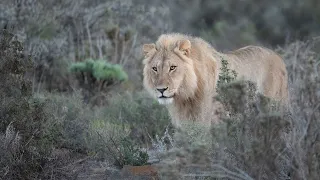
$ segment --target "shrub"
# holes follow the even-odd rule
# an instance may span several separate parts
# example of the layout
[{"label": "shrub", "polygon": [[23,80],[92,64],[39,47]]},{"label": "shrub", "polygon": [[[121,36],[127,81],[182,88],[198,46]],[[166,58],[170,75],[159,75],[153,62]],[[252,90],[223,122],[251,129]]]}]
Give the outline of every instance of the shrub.
[{"label": "shrub", "polygon": [[[155,136],[163,132],[170,123],[168,115],[165,108],[159,105],[151,99],[145,98],[143,94],[139,93],[133,94],[115,95],[110,98],[110,105],[99,107],[91,108],[84,104],[82,95],[78,90],[72,94],[67,95],[47,93],[41,94],[37,94],[34,99],[36,103],[42,104],[43,111],[48,117],[42,126],[42,135],[39,141],[48,143],[51,148],[60,149],[66,149],[72,152],[76,152],[99,159],[113,162],[116,166],[121,167],[124,165],[143,165],[147,163],[148,159],[148,153],[144,150]],[[55,159],[51,159],[51,169],[60,167],[54,163]],[[146,113],[151,112],[152,114]]]},{"label": "shrub", "polygon": [[213,151],[214,153],[213,160],[221,162],[221,165],[233,171],[238,168],[243,171],[251,177],[255,179],[259,179],[263,177],[268,177],[268,179],[279,179],[287,178],[288,173],[290,168],[290,164],[288,158],[290,159],[291,155],[286,142],[285,136],[289,129],[290,121],[289,117],[285,116],[285,112],[281,112],[274,108],[270,100],[260,94],[256,94],[255,85],[249,82],[235,81],[221,87],[225,95],[222,103],[230,108],[232,113],[229,117],[225,116],[220,125],[212,128],[212,137],[214,142]]},{"label": "shrub", "polygon": [[318,152],[320,151],[320,139],[319,141],[320,134],[319,130],[320,126],[320,108],[319,104],[320,100],[320,77],[319,73],[320,71],[319,40],[310,40],[303,42],[299,41],[289,44],[282,48],[278,48],[278,52],[283,56],[286,61],[286,66],[287,64],[290,92],[289,94],[290,98],[292,132],[287,137],[287,143],[291,148],[289,149],[293,156],[290,160],[292,168],[291,173],[291,177],[294,179],[317,179],[320,175],[318,170],[320,166],[320,157]]},{"label": "shrub", "polygon": [[290,102],[291,108],[289,112],[282,110],[276,103],[256,92],[255,85],[247,81],[231,81],[228,83],[219,84],[220,94],[218,95],[223,105],[227,107],[232,113],[228,114],[224,113],[221,122],[217,125],[212,127],[212,131],[211,141],[206,143],[213,145],[208,152],[201,144],[190,146],[190,143],[185,143],[182,147],[174,149],[167,155],[171,160],[175,157],[178,161],[163,161],[162,172],[163,177],[173,177],[177,178],[186,177],[191,177],[195,178],[202,177],[236,179],[317,179],[319,175],[318,168],[319,170],[320,159],[317,152],[319,151],[319,114],[320,110],[319,103],[319,97],[320,93],[318,91],[320,83],[319,75],[319,56],[313,51],[317,48],[315,41],[308,42],[298,42],[290,44],[283,48],[277,50],[285,58],[287,67],[289,73],[290,95]]},{"label": "shrub", "polygon": [[111,64],[104,60],[98,60],[88,59],[83,62],[78,62],[70,65],[70,71],[76,74],[76,79],[77,77],[80,87],[85,91],[86,97],[86,101],[91,101],[97,99],[97,97],[101,93],[108,90],[108,87],[128,80],[128,76],[126,72],[122,68],[119,64]]},{"label": "shrub", "polygon": [[104,60],[96,60],[88,59],[83,62],[80,62],[72,64],[70,68],[71,72],[78,73],[80,73],[82,79],[79,81],[83,82],[85,81],[84,77],[88,79],[90,76],[92,82],[87,82],[89,83],[93,83],[99,80],[99,84],[103,83],[101,84],[102,88],[105,84],[109,85],[114,83],[118,81],[124,81],[128,79],[127,75],[123,70],[121,66],[117,64],[111,64]]},{"label": "shrub", "polygon": [[[292,154],[285,138],[290,128],[290,118],[283,115],[283,112],[279,112],[274,108],[270,108],[271,105],[266,97],[255,93],[255,85],[250,82],[242,81],[233,81],[219,86],[223,93],[223,99],[222,104],[227,107],[230,114],[224,112],[220,123],[212,127],[210,137],[200,137],[203,134],[193,133],[194,136],[199,136],[201,140],[190,142],[187,138],[191,138],[184,134],[176,135],[179,146],[169,151],[169,153],[163,157],[164,161],[161,167],[161,172],[162,176],[179,178],[184,177],[197,178],[197,177],[237,179],[259,179],[263,178],[270,179],[283,179],[287,178],[291,167],[290,160]],[[178,160],[176,162],[172,161],[173,157]],[[192,136],[193,140],[197,138]],[[192,135],[192,132],[187,133]],[[194,131],[193,129],[187,129]]]},{"label": "shrub", "polygon": [[91,156],[96,158],[113,162],[116,166],[121,167],[124,165],[143,165],[147,163],[148,159],[148,153],[144,149],[148,147],[156,137],[167,129],[171,132],[170,119],[165,107],[161,106],[157,102],[150,98],[146,98],[145,92],[137,92],[133,94],[128,93],[122,94],[117,94],[110,97],[108,105],[92,108],[90,108],[83,104],[82,97],[79,93],[72,95],[61,95],[45,94],[41,99],[45,99],[49,103],[45,107],[46,113],[51,114],[53,118],[49,118],[46,129],[46,138],[53,141],[54,147],[59,148],[67,148],[74,151],[83,152]]},{"label": "shrub", "polygon": [[133,165],[137,166],[146,164],[148,160],[148,155],[146,151],[142,150],[141,146],[138,145],[136,141],[129,136],[131,132],[128,125],[124,124],[120,125],[101,120],[94,120],[90,125],[85,141],[90,152],[90,154],[94,155],[95,157],[105,159],[113,162],[113,164],[121,168],[125,165]]},{"label": "shrub", "polygon": [[150,142],[149,137],[154,138],[158,134],[162,134],[165,130],[167,126],[172,127],[168,113],[165,107],[158,104],[155,100],[151,98],[147,98],[146,92],[136,92],[132,94],[126,93],[120,95],[116,95],[109,99],[109,105],[100,109],[99,110],[99,116],[105,118],[109,122],[121,125],[124,124],[129,126],[131,131],[130,136],[141,144],[145,144]]},{"label": "shrub", "polygon": [[122,167],[125,165],[129,165],[138,166],[146,165],[149,158],[147,152],[142,150],[140,147],[136,146],[136,144],[132,141],[129,139],[126,138],[121,140],[119,145],[115,145],[118,150],[118,152],[116,152],[117,157],[116,159],[116,163],[115,165]]},{"label": "shrub", "polygon": [[45,124],[44,133],[43,139],[49,140],[55,148],[64,148],[83,153],[86,153],[88,148],[87,147],[85,141],[87,134],[90,121],[95,118],[94,113],[91,109],[84,104],[82,98],[83,98],[79,92],[75,92],[72,94],[66,95],[45,93],[41,95],[39,94],[36,98],[40,101],[45,101],[46,103],[43,107],[46,114],[50,115]]},{"label": "shrub", "polygon": [[237,76],[237,74],[235,71],[228,68],[228,61],[222,57],[221,58],[221,65],[222,65],[220,69],[221,70],[218,77],[217,86],[217,93],[220,95],[216,97],[217,100],[224,103],[224,105],[225,109],[230,111],[231,109],[228,104],[227,106],[227,102],[229,99],[227,100],[229,94],[226,94],[225,88],[224,88],[226,84],[228,84],[236,80]]},{"label": "shrub", "polygon": [[[41,102],[45,102],[47,103],[43,106],[44,112],[50,116],[43,125],[43,133],[41,139],[38,141],[50,142],[51,147],[58,150],[63,149],[71,152],[71,156],[75,156],[79,154],[82,156],[87,156],[95,159],[109,162],[113,162],[115,166],[122,167],[125,165],[143,165],[147,163],[148,159],[148,155],[145,150],[142,150],[141,145],[137,143],[136,139],[130,136],[131,128],[128,124],[111,122],[110,119],[106,119],[99,113],[97,113],[100,108],[106,108],[108,107],[91,108],[84,104],[80,91],[77,91],[70,95],[46,93],[37,95],[36,99]],[[49,176],[49,168],[54,169],[56,174],[61,174],[59,168],[69,162],[67,159],[62,161],[55,157],[50,157],[50,163],[44,167],[46,176]]]},{"label": "shrub", "polygon": [[41,170],[41,166],[46,162],[46,158],[50,151],[50,145],[46,142],[41,141],[43,134],[43,125],[47,117],[42,108],[43,104],[33,101],[31,83],[24,76],[26,72],[30,71],[32,64],[29,56],[23,53],[23,46],[20,42],[15,40],[14,35],[6,30],[2,30],[0,33],[0,75],[1,77],[0,82],[1,86],[0,91],[0,104],[0,145],[0,176],[4,179],[30,179],[37,178],[38,174]]},{"label": "shrub", "polygon": [[[162,175],[166,177],[205,177],[235,179],[259,179],[263,178],[270,179],[283,179],[287,178],[291,167],[290,160],[292,154],[285,138],[290,129],[290,118],[273,105],[272,101],[262,95],[257,93],[255,84],[248,81],[242,81],[236,80],[236,73],[228,68],[228,64],[226,60],[222,59],[222,65],[217,88],[218,92],[218,99],[223,105],[226,111],[223,112],[220,123],[212,127],[210,139],[201,136],[202,134],[196,133],[196,129],[188,129],[188,134],[193,134],[192,139],[197,139],[193,136],[199,136],[200,140],[191,142],[185,139],[190,137],[184,134],[178,135],[176,141],[180,142],[180,146],[175,148],[167,156],[172,158],[172,155],[177,156],[178,160],[176,167],[172,167],[169,160],[169,169],[166,163],[163,164]],[[206,142],[201,140],[206,139]]]}]

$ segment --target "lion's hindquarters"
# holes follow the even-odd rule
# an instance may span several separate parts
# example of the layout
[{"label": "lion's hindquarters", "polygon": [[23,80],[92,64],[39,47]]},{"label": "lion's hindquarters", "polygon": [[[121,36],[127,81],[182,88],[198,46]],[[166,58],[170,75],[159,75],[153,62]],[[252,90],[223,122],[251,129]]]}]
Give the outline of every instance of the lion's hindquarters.
[{"label": "lion's hindquarters", "polygon": [[286,67],[282,58],[278,55],[274,53],[272,53],[266,60],[267,64],[266,65],[266,75],[263,83],[264,89],[264,95],[274,100],[279,102],[283,105],[287,105],[288,101],[288,83],[287,72]]},{"label": "lion's hindquarters", "polygon": [[245,79],[256,83],[258,92],[268,97],[278,101],[285,101],[288,99],[287,74],[286,67],[282,58],[272,50],[266,48],[254,46],[249,46],[237,50],[232,52],[228,55],[231,61],[231,67],[235,67],[238,73],[237,77],[244,77]]}]

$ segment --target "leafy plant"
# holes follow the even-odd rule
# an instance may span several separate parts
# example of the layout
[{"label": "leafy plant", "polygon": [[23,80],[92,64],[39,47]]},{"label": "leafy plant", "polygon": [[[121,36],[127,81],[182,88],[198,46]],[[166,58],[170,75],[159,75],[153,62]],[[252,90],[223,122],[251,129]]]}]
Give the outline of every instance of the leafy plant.
[{"label": "leafy plant", "polygon": [[100,142],[101,145],[98,149],[95,143],[95,147],[96,148],[91,150],[98,152],[96,153],[100,153],[100,157],[114,161],[114,165],[115,165],[121,168],[125,165],[130,165],[137,166],[146,165],[148,161],[149,157],[147,151],[141,149],[143,148],[139,147],[135,140],[131,140],[129,136],[117,136],[118,133],[111,131],[109,131],[105,134],[100,133],[102,132],[97,131],[95,132],[93,131],[90,138],[92,139],[99,140],[95,142]]},{"label": "leafy plant", "polygon": [[235,70],[232,70],[228,68],[228,61],[223,57],[221,57],[221,63],[222,67],[219,69],[221,70],[219,74],[219,78],[217,84],[218,82],[217,86],[219,87],[224,84],[229,83],[233,81],[237,78],[237,74]]},{"label": "leafy plant", "polygon": [[129,139],[125,138],[123,139],[122,139],[119,145],[119,154],[116,162],[118,162],[115,164],[121,167],[122,167],[125,165],[130,165],[137,166],[146,165],[149,158],[149,157],[146,151],[141,150],[141,148],[137,147],[134,143],[134,142]]},{"label": "leafy plant", "polygon": [[70,68],[70,72],[75,74],[77,79],[78,79],[79,85],[83,90],[85,90],[84,94],[86,102],[93,102],[91,103],[96,104],[94,101],[98,99],[105,99],[98,97],[104,92],[108,91],[108,87],[124,82],[128,80],[128,76],[121,66],[117,64],[111,64],[105,60],[97,59],[99,60],[88,59],[84,61],[71,64]]},{"label": "leafy plant", "polygon": [[124,71],[120,65],[116,64],[111,64],[107,62],[104,60],[98,60],[93,64],[93,68],[92,72],[93,76],[98,80],[115,81],[126,81],[128,78],[128,76]]},{"label": "leafy plant", "polygon": [[[228,98],[226,93],[229,87],[228,86],[228,85],[236,80],[237,74],[235,70],[233,70],[229,69],[228,65],[228,61],[223,57],[221,57],[221,66],[219,76],[217,84],[217,93],[220,95],[214,98],[218,100],[219,101],[225,103],[225,109],[227,110],[231,110],[229,106],[230,106],[230,102],[226,101]],[[245,93],[243,92],[241,93],[233,92],[239,95]],[[240,89],[230,89],[235,91]],[[240,96],[239,97],[240,99]]]},{"label": "leafy plant", "polygon": [[109,63],[105,60],[98,60],[88,59],[83,62],[78,62],[71,65],[70,70],[72,72],[77,73],[81,73],[83,77],[84,75],[85,77],[84,73],[88,73],[86,75],[91,77],[95,79],[92,81],[100,81],[112,83],[116,81],[126,81],[128,78],[128,76],[121,66],[117,64],[113,64]]}]

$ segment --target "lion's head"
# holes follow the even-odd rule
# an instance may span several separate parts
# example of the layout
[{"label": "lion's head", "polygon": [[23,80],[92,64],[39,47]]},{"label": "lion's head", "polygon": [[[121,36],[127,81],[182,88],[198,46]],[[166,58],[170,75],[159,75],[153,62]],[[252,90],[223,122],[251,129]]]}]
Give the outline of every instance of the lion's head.
[{"label": "lion's head", "polygon": [[193,96],[196,90],[197,86],[197,78],[196,74],[194,70],[194,66],[191,53],[191,43],[189,40],[181,38],[180,39],[172,38],[161,36],[158,41],[154,44],[147,44],[143,45],[143,51],[145,56],[144,63],[144,68],[143,72],[144,78],[144,85],[151,95],[158,99],[159,103],[164,104],[170,104],[174,101],[178,99],[186,99],[191,96]]}]

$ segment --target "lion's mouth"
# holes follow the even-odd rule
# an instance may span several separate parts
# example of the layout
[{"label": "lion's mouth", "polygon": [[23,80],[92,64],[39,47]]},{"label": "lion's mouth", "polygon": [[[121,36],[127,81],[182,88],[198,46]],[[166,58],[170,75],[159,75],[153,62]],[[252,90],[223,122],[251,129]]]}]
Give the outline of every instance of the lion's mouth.
[{"label": "lion's mouth", "polygon": [[158,97],[160,99],[173,98],[173,94],[172,96],[168,96],[160,95],[162,96]]}]

